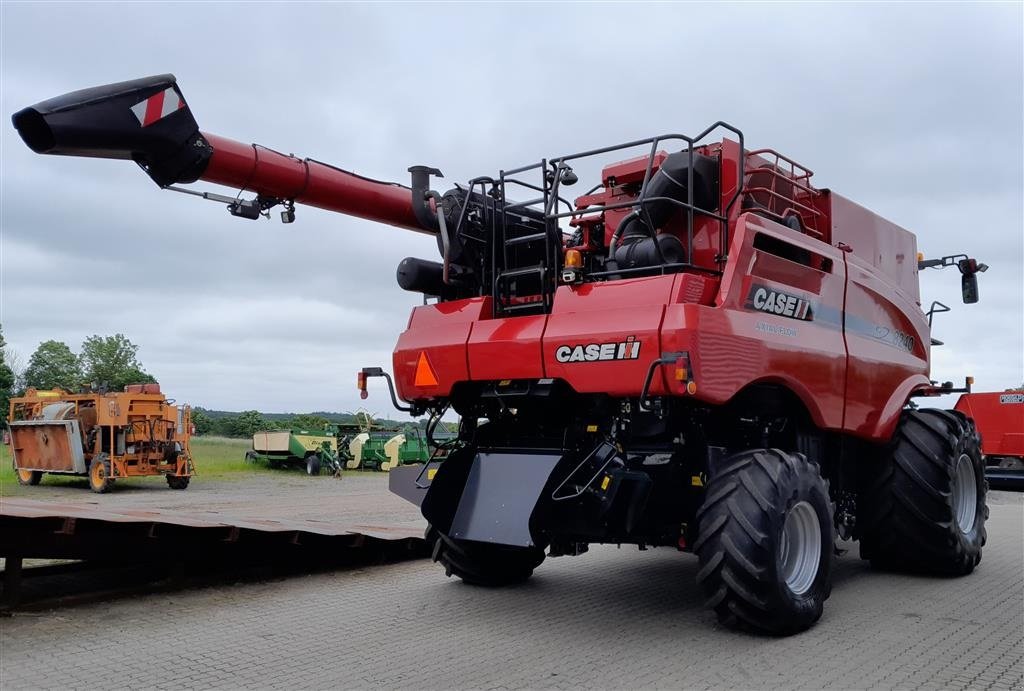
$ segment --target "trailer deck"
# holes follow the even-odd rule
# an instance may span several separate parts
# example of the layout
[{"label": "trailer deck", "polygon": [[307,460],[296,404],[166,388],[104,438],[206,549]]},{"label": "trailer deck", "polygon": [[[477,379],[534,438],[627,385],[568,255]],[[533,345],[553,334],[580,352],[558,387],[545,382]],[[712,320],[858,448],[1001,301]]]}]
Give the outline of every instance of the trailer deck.
[{"label": "trailer deck", "polygon": [[110,495],[80,495],[69,487],[37,487],[27,496],[0,498],[0,557],[5,557],[4,598],[8,606],[18,603],[23,576],[32,570],[21,568],[23,559],[68,559],[119,565],[174,564],[186,569],[199,565],[206,570],[218,565],[247,566],[282,566],[313,569],[344,565],[398,560],[425,555],[424,523],[414,508],[387,493],[385,478],[310,479],[303,477],[285,481],[256,478],[247,481],[198,483],[191,493],[172,493],[162,489],[120,486]]}]

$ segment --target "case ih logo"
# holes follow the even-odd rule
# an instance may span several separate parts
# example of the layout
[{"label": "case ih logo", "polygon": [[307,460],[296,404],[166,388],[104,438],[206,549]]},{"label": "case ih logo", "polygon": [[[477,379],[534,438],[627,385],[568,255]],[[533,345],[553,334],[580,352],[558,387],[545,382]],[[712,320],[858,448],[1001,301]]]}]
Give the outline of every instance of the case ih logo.
[{"label": "case ih logo", "polygon": [[1017,394],[1004,394],[1000,395],[1000,404],[1024,404],[1024,393]]},{"label": "case ih logo", "polygon": [[752,285],[747,302],[747,306],[763,312],[796,319],[809,321],[813,319],[812,305],[808,300],[763,286]]},{"label": "case ih logo", "polygon": [[562,345],[556,348],[555,353],[556,360],[561,363],[606,361],[615,360],[634,360],[639,358],[641,344],[634,335],[621,342],[601,343],[595,343],[580,345]]}]

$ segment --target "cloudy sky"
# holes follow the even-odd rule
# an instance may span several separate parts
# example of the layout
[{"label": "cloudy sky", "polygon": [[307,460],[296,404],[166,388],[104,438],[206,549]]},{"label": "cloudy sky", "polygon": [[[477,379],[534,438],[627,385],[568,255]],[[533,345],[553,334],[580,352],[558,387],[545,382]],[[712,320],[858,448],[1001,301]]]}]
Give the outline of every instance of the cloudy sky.
[{"label": "cloudy sky", "polygon": [[[409,164],[435,164],[450,183],[560,154],[667,132],[696,132],[719,118],[739,126],[752,147],[773,147],[816,170],[815,180],[914,231],[928,256],[968,252],[992,267],[981,278],[981,303],[963,306],[956,269],[922,274],[922,297],[953,305],[954,313],[938,316],[934,334],[948,345],[933,350],[933,377],[956,380],[973,373],[981,390],[1001,389],[1024,381],[1024,231],[1022,227],[1022,13],[1021,4],[705,5],[574,4],[570,5],[152,4],[2,4],[2,110],[6,117],[26,105],[78,88],[172,71],[204,131],[324,160],[369,176],[405,182]],[[9,124],[0,128],[2,159],[0,318],[7,341],[25,360],[43,339],[64,340],[75,350],[88,335],[123,332],[140,347],[141,361],[176,399],[211,408],[276,411],[353,410],[360,406],[353,375],[362,365],[390,365],[390,350],[418,297],[396,286],[393,269],[404,256],[437,257],[433,241],[425,236],[303,207],[295,224],[234,219],[215,204],[161,191],[129,163],[34,156]],[[372,412],[390,413],[382,390],[369,399]]]}]

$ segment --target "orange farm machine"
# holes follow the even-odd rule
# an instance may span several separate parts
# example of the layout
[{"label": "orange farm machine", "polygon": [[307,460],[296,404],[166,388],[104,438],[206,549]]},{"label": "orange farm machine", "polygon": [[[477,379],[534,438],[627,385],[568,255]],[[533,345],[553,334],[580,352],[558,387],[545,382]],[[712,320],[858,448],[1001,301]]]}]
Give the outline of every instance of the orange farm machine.
[{"label": "orange farm machine", "polygon": [[8,424],[14,466],[19,484],[36,486],[46,473],[87,476],[90,488],[97,493],[107,492],[118,478],[164,476],[171,489],[186,489],[193,471],[189,442],[191,429],[190,407],[175,405],[162,394],[158,384],[128,385],[123,392],[71,394],[61,390],[28,390],[25,395],[11,399]]},{"label": "orange farm machine", "polygon": [[[369,378],[384,377],[396,408],[430,418],[430,436],[449,409],[460,415],[459,436],[444,444],[445,460],[391,471],[391,489],[421,506],[434,559],[465,582],[497,586],[528,579],[546,558],[579,555],[596,543],[665,547],[697,555],[697,582],[723,623],[773,634],[801,632],[819,619],[829,594],[837,537],[860,540],[861,556],[877,567],[964,576],[981,560],[987,513],[984,469],[976,425],[962,412],[918,407],[913,401],[962,389],[930,379],[930,321],[920,302],[918,271],[929,266],[959,266],[966,302],[976,302],[978,262],[965,256],[920,263],[914,234],[815,182],[810,169],[771,149],[749,150],[739,129],[719,121],[695,135],[672,133],[548,158],[473,178],[441,192],[431,188],[441,171],[413,165],[410,186],[373,180],[324,163],[201,131],[172,74],[71,92],[23,109],[12,120],[25,143],[39,153],[133,160],[158,186],[224,203],[234,217],[257,219],[276,207],[290,224],[300,203],[426,234],[437,240],[438,260],[406,258],[397,266],[398,285],[422,298],[397,341],[389,371],[365,367],[356,380],[365,397]],[[199,180],[234,188],[231,196],[179,187]],[[555,126],[556,113],[537,110]]]}]

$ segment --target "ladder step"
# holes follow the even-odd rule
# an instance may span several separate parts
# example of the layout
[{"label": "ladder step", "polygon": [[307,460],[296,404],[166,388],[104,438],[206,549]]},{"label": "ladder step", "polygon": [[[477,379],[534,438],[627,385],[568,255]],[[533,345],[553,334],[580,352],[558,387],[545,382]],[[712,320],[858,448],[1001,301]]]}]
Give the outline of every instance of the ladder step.
[{"label": "ladder step", "polygon": [[544,240],[548,237],[546,231],[534,234],[526,235],[514,238],[510,238],[505,241],[506,246],[510,246],[535,242]]},{"label": "ladder step", "polygon": [[544,309],[546,304],[542,301],[536,301],[538,302],[520,303],[509,305],[501,305],[499,309],[503,312],[510,312],[523,311],[529,309]]},{"label": "ladder step", "polygon": [[498,280],[503,280],[525,276],[533,274],[544,276],[546,272],[546,267],[538,266],[502,272],[497,277]]}]

